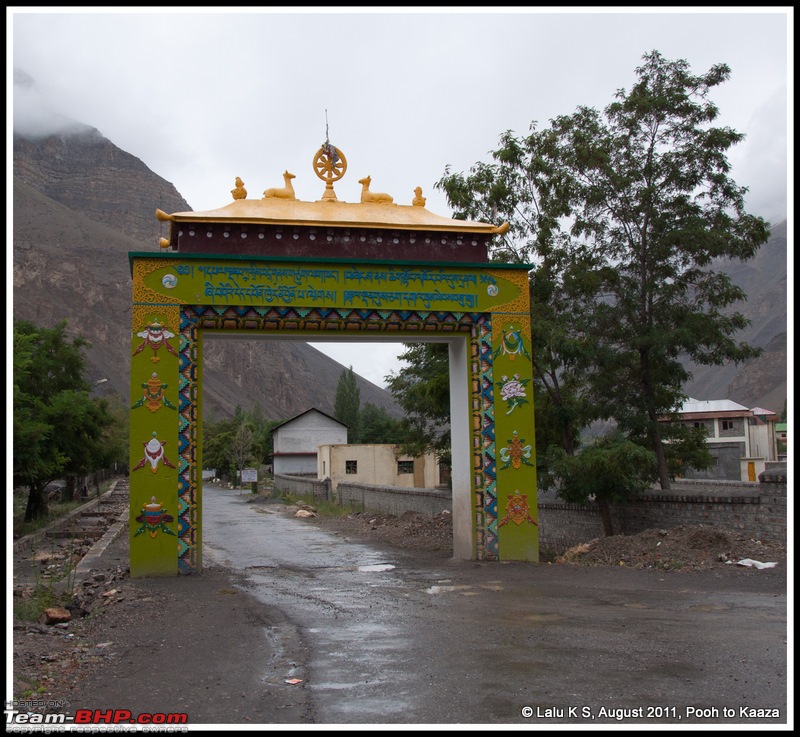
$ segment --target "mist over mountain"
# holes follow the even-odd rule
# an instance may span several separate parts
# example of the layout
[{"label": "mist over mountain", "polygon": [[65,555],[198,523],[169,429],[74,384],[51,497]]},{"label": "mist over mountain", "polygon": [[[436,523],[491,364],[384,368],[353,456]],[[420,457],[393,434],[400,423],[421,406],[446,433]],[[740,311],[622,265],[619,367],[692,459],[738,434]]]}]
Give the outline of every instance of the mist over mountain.
[{"label": "mist over mountain", "polygon": [[66,135],[93,130],[90,126],[74,120],[52,109],[40,94],[33,78],[26,71],[14,67],[13,74],[14,100],[13,113],[13,131],[34,140],[54,135],[62,134]]},{"label": "mist over mountain", "polygon": [[[49,327],[66,318],[71,334],[82,334],[93,344],[87,352],[89,380],[105,379],[101,389],[128,398],[131,326],[131,282],[128,252],[159,251],[158,241],[166,227],[155,219],[155,211],[184,212],[192,209],[175,187],[89,126],[53,116],[49,126],[21,125],[13,140],[13,317]],[[269,419],[284,420],[313,406],[332,415],[337,382],[345,367],[303,341],[207,339],[204,348],[204,410],[207,416],[231,416],[237,404],[247,409],[258,402]],[[785,220],[774,227],[770,238],[751,262],[725,262],[715,265],[746,291],[749,299],[735,307],[752,321],[738,338],[763,349],[763,355],[745,364],[714,367],[688,365],[693,377],[685,391],[697,399],[730,399],[748,407],[760,406],[781,413],[787,396],[787,244]],[[358,376],[362,406],[368,401],[398,417],[403,414],[388,392]]]}]

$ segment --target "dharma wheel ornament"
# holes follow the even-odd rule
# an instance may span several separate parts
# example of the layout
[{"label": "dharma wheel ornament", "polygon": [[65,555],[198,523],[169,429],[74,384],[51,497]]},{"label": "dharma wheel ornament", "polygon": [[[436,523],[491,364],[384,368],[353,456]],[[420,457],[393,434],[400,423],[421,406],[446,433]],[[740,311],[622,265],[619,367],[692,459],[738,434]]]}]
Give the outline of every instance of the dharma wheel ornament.
[{"label": "dharma wheel ornament", "polygon": [[347,170],[347,163],[345,155],[327,140],[316,153],[314,158],[313,167],[316,175],[326,183],[325,190],[322,196],[322,201],[338,201],[333,188],[333,183],[341,179]]}]

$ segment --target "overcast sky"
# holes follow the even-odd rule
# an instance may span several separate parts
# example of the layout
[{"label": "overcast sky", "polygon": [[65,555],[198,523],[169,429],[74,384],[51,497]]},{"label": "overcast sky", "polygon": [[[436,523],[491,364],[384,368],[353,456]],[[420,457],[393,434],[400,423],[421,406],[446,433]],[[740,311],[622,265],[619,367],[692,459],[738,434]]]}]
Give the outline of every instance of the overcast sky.
[{"label": "overcast sky", "polygon": [[[265,188],[281,186],[285,168],[297,175],[293,185],[300,200],[318,201],[325,187],[312,171],[313,156],[327,136],[345,155],[349,169],[335,187],[339,201],[359,202],[359,179],[370,174],[373,190],[390,193],[398,204],[410,204],[415,186],[422,186],[429,211],[450,216],[445,196],[433,188],[447,168],[463,173],[477,161],[488,162],[503,130],[525,134],[534,120],[541,126],[584,105],[604,109],[619,88],[630,89],[643,54],[655,49],[668,59],[685,59],[698,74],[721,62],[731,66],[731,79],[712,92],[721,114],[717,122],[747,135],[730,155],[735,182],[749,187],[748,210],[777,224],[789,215],[793,80],[793,8],[601,9],[351,9],[147,8],[20,8],[7,7],[8,91],[16,128],[44,131],[64,124],[64,118],[88,124],[174,185],[194,211],[211,210],[228,204],[236,176],[242,178],[251,198],[260,198]],[[374,345],[363,351],[352,345],[314,344],[380,386],[384,375],[400,368],[395,359],[402,345]],[[23,70],[32,81],[26,86],[11,85],[13,69]]]}]

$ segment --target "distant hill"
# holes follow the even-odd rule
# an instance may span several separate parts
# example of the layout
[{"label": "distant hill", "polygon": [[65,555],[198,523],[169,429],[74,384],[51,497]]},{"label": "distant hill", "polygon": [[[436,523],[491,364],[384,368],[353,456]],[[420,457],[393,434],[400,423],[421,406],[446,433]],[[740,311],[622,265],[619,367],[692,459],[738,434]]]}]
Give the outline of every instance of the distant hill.
[{"label": "distant hill", "polygon": [[761,407],[781,414],[787,399],[788,360],[787,355],[787,277],[788,271],[787,248],[787,220],[773,227],[768,242],[759,249],[755,258],[747,262],[725,260],[714,264],[713,268],[728,274],[733,282],[748,295],[746,302],[736,304],[735,309],[748,317],[752,323],[737,338],[764,350],[760,357],[742,365],[708,366],[687,365],[694,378],[686,387],[689,396],[702,400],[730,399],[748,408]]},{"label": "distant hill", "polygon": [[[37,138],[14,135],[13,222],[13,311],[15,319],[24,319],[47,328],[66,318],[71,334],[83,334],[93,345],[87,352],[88,379],[107,378],[101,390],[129,397],[132,284],[128,259],[128,252],[158,251],[162,225],[154,218],[157,207],[169,213],[192,210],[174,187],[149,169],[141,160],[119,149],[93,128],[81,127],[74,133]],[[332,415],[338,379],[345,367],[306,343],[296,341],[207,339],[204,345],[204,413],[217,418],[232,416],[237,405],[248,409],[258,402],[269,420],[284,420],[313,407]],[[403,414],[389,392],[358,376],[362,406],[369,402],[400,418]]]}]

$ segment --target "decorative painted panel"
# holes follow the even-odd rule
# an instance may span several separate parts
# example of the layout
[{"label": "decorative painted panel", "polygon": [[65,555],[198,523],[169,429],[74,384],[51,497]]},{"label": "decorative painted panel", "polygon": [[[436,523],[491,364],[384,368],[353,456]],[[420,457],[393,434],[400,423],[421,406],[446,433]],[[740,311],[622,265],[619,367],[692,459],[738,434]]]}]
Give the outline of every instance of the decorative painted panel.
[{"label": "decorative painted panel", "polygon": [[512,274],[496,270],[489,272],[496,277],[510,280],[518,286],[517,294],[507,303],[492,309],[492,359],[496,445],[496,512],[498,539],[498,558],[505,560],[519,560],[538,561],[538,517],[537,484],[533,398],[533,374],[529,293],[527,271],[517,271]]},{"label": "decorative painted panel", "polygon": [[174,574],[177,570],[177,518],[179,513],[177,488],[179,471],[178,424],[177,420],[179,344],[179,307],[170,305],[135,305],[133,311],[131,363],[130,430],[130,539],[131,571],[145,570],[152,575]]}]

